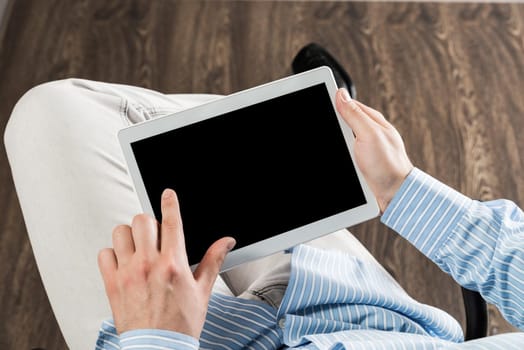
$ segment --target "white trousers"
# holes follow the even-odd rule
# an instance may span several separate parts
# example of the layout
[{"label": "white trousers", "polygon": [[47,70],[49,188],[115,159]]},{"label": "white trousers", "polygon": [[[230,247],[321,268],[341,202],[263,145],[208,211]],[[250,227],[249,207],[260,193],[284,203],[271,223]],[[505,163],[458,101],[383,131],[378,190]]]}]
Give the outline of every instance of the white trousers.
[{"label": "white trousers", "polygon": [[[93,349],[99,326],[103,320],[112,316],[97,265],[97,253],[102,248],[111,246],[111,232],[117,224],[131,224],[133,216],[142,211],[117,140],[117,130],[132,124],[185,109],[221,97],[214,95],[167,95],[154,91],[136,87],[74,79],[46,83],[28,91],[16,105],[6,127],[4,141],[24,219],[37,264],[52,307],[68,346],[73,349]],[[289,276],[289,256],[281,253],[232,269],[217,280],[214,291],[246,298],[260,298],[277,307]],[[309,243],[327,249],[340,249],[366,259],[374,260],[367,250],[347,231],[343,230]],[[265,290],[265,296],[256,291]]]}]

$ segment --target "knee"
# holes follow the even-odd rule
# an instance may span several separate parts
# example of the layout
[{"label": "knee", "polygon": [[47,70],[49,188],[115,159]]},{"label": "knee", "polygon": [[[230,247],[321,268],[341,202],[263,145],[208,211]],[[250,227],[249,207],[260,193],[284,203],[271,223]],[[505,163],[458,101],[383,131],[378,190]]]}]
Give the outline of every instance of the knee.
[{"label": "knee", "polygon": [[63,113],[65,107],[70,103],[73,95],[78,93],[74,83],[75,79],[62,80],[45,83],[32,88],[23,95],[16,104],[7,123],[4,132],[4,145],[8,154],[17,150],[21,144],[27,145],[27,143],[34,142],[40,137],[49,137],[51,133],[55,133],[60,130],[59,123],[63,126],[67,121],[66,113]]}]

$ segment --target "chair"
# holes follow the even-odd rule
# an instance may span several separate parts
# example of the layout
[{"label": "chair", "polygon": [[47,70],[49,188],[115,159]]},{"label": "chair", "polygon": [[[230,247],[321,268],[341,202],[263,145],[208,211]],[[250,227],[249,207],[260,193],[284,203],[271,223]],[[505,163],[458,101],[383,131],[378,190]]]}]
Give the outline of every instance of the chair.
[{"label": "chair", "polygon": [[466,324],[465,339],[466,341],[480,338],[487,336],[488,324],[488,316],[487,305],[485,301],[479,293],[474,291],[469,290],[461,286],[466,318]]}]

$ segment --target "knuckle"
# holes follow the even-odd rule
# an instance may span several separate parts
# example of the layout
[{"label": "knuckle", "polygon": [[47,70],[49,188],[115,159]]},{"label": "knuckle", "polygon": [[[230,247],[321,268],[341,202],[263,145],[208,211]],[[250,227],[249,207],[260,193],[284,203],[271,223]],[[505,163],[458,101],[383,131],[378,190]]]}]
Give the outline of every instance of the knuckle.
[{"label": "knuckle", "polygon": [[105,254],[107,254],[107,252],[108,248],[105,248],[101,249],[98,253],[98,260],[99,262],[104,259]]},{"label": "knuckle", "polygon": [[110,280],[112,281],[106,281],[105,286],[106,293],[108,296],[110,300],[117,297],[118,296],[118,292],[119,290],[116,281]]},{"label": "knuckle", "polygon": [[350,109],[355,112],[359,113],[363,111],[361,109],[354,101],[350,101],[349,104]]},{"label": "knuckle", "polygon": [[214,256],[214,260],[215,262],[217,267],[220,267],[223,263],[225,259],[225,255],[223,254],[216,254],[215,258]]},{"label": "knuckle", "polygon": [[135,268],[135,271],[138,277],[142,279],[147,279],[152,269],[153,265],[150,258],[146,256],[141,256],[138,260],[137,264]]},{"label": "knuckle", "polygon": [[145,213],[141,213],[134,216],[132,224],[134,226],[138,224],[147,224],[153,220],[149,215]]},{"label": "knuckle", "polygon": [[390,130],[394,132],[397,132],[396,128],[384,117],[382,117],[383,119],[383,127],[384,125],[385,129]]},{"label": "knuckle", "polygon": [[213,263],[211,264],[210,268],[214,271],[212,272],[218,272],[218,271],[222,265],[225,259],[225,255],[218,252],[214,251],[209,253],[210,254],[209,261]]},{"label": "knuckle", "polygon": [[180,224],[176,217],[171,215],[167,215],[163,218],[162,223],[162,224],[165,228],[172,229],[178,229],[180,226]]},{"label": "knuckle", "polygon": [[373,130],[372,136],[373,136],[376,143],[379,144],[387,145],[390,143],[389,140],[388,134],[381,131],[383,130]]},{"label": "knuckle", "polygon": [[121,225],[117,225],[113,230],[112,234],[115,236],[121,233],[126,232],[130,229],[129,225],[119,224]]},{"label": "knuckle", "polygon": [[165,275],[167,279],[171,279],[176,278],[176,277],[181,275],[182,271],[181,267],[176,263],[174,259],[164,259],[162,262],[162,270]]},{"label": "knuckle", "polygon": [[120,281],[119,281],[122,288],[122,289],[127,290],[131,290],[136,287],[137,283],[137,279],[138,279],[136,275],[132,275],[128,274],[126,275],[121,277]]},{"label": "knuckle", "polygon": [[107,255],[111,253],[111,249],[109,248],[104,248],[98,252],[98,257],[97,255],[99,265],[103,265],[102,264],[106,258]]}]

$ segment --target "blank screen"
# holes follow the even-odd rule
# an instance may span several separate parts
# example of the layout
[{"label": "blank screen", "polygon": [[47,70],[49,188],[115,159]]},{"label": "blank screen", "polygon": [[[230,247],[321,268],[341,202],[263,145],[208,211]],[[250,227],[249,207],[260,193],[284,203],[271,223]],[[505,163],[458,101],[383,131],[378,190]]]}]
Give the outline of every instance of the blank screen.
[{"label": "blank screen", "polygon": [[320,84],[269,100],[135,142],[131,146],[156,218],[161,223],[160,197],[165,187],[176,190],[179,199],[188,256],[191,265],[199,262],[210,245],[220,237],[231,236],[237,240],[236,249],[365,204],[366,201],[325,84]]}]

